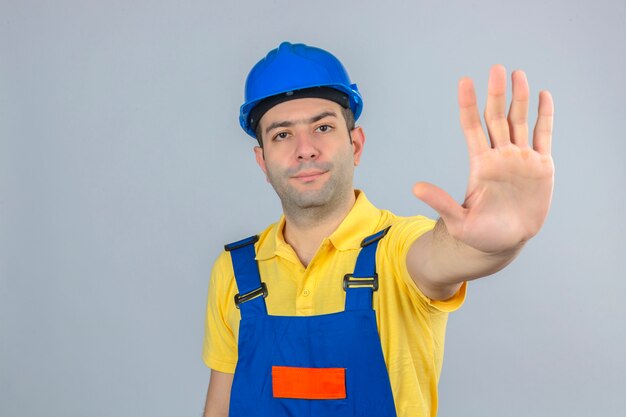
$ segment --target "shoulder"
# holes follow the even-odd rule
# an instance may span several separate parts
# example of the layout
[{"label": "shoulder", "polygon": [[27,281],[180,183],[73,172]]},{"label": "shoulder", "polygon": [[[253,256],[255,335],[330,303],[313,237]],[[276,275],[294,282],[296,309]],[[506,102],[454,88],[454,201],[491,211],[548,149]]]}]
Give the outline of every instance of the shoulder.
[{"label": "shoulder", "polygon": [[214,262],[213,267],[213,272],[224,272],[228,275],[233,275],[232,261],[231,259],[230,253],[225,247],[255,236],[257,237],[256,241],[254,244],[257,254],[261,248],[271,245],[276,233],[276,229],[278,228],[280,222],[277,222],[270,225],[259,233],[245,236],[235,236],[235,239],[225,243],[224,248],[219,254]]},{"label": "shoulder", "polygon": [[425,216],[417,215],[419,216],[403,217],[395,217],[394,221],[391,223],[391,227],[389,231],[389,238],[405,238],[418,237],[422,234],[433,229],[437,221]]},{"label": "shoulder", "polygon": [[396,215],[387,210],[381,210],[381,221],[377,229],[390,228],[380,246],[387,247],[391,245],[406,244],[411,244],[414,240],[418,238],[423,234],[433,229],[437,221],[421,215],[406,217]]},{"label": "shoulder", "polygon": [[436,223],[436,220],[420,215],[406,217],[397,215],[388,210],[376,208],[377,212],[378,221],[370,225],[374,228],[368,233],[373,234],[387,228],[389,229],[382,240],[379,242],[378,251],[379,256],[401,259],[405,257],[407,251],[411,244],[425,233],[433,229]]},{"label": "shoulder", "polygon": [[433,229],[437,221],[424,216],[399,217],[385,210],[384,209],[381,218],[381,223],[377,229],[380,230],[389,227],[389,230],[379,244],[378,257],[386,260],[403,265],[409,249],[413,243],[425,233]]}]

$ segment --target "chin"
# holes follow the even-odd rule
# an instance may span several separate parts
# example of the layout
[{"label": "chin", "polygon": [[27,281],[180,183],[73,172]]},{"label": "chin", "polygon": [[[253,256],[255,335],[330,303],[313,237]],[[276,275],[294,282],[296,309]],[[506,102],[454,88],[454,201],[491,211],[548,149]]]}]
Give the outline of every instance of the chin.
[{"label": "chin", "polygon": [[292,200],[301,208],[306,208],[321,207],[327,205],[332,199],[332,197],[326,193],[322,192],[322,189],[317,191],[309,192],[305,192],[301,193]]},{"label": "chin", "polygon": [[333,190],[323,186],[322,188],[313,190],[290,190],[284,193],[278,193],[282,201],[289,202],[289,205],[302,209],[324,207],[333,201],[336,197],[334,194]]}]

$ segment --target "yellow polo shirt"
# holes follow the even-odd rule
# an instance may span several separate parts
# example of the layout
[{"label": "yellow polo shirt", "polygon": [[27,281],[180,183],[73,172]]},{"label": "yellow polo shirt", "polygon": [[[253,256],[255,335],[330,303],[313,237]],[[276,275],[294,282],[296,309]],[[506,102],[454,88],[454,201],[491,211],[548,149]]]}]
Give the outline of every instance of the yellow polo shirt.
[{"label": "yellow polo shirt", "polygon": [[[418,289],[406,268],[406,255],[413,241],[434,227],[435,221],[422,216],[400,217],[371,205],[363,192],[357,191],[356,203],[342,223],[321,245],[308,267],[304,268],[291,246],[283,239],[284,217],[261,233],[255,247],[261,276],[268,289],[266,301],[268,315],[307,316],[334,313],[344,310],[345,294],[342,285],[344,274],[353,272],[362,239],[392,224],[388,233],[378,244],[376,264],[380,289],[374,293],[373,301],[384,356],[388,370],[398,417],[435,417],[437,410],[437,386],[442,366],[445,332],[448,313],[460,307],[465,299],[466,283],[451,299],[444,301],[432,301]],[[203,355],[206,366],[221,372],[234,373],[237,361],[238,337],[240,314],[233,301],[237,289],[229,252],[223,252],[214,263],[209,285]]]}]

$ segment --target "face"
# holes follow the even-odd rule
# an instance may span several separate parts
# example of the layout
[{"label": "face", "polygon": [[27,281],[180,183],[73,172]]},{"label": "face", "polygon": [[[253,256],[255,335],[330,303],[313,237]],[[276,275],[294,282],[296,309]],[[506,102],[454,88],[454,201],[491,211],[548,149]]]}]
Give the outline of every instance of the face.
[{"label": "face", "polygon": [[306,98],[288,101],[278,104],[265,113],[260,121],[263,143],[263,149],[255,147],[256,160],[280,198],[285,210],[332,206],[353,194],[353,180],[354,168],[359,162],[365,137],[360,126],[348,132],[339,104],[324,99],[314,98]]}]

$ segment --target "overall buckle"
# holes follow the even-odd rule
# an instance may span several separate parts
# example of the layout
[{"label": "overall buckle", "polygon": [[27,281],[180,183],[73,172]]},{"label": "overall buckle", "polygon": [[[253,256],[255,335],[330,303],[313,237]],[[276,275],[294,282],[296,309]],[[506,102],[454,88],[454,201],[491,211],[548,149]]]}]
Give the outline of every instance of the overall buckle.
[{"label": "overall buckle", "polygon": [[266,298],[268,294],[267,288],[265,283],[261,281],[261,285],[260,287],[242,295],[238,294],[235,295],[234,300],[236,308],[238,309],[240,308],[240,304],[251,300],[260,296]]},{"label": "overall buckle", "polygon": [[373,291],[377,291],[379,286],[378,283],[378,274],[374,272],[374,275],[370,277],[356,277],[352,274],[345,274],[343,281],[343,289],[346,290],[349,288],[355,288],[372,287]]}]

